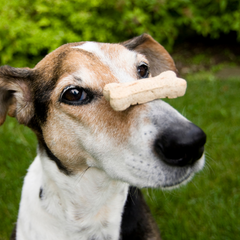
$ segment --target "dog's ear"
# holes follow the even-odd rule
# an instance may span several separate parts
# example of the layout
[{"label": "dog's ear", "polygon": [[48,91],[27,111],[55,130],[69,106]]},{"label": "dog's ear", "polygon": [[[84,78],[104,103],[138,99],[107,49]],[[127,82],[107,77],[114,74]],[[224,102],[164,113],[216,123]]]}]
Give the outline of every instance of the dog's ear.
[{"label": "dog's ear", "polygon": [[129,40],[122,43],[123,45],[124,46],[130,50],[132,50],[142,54],[145,55],[148,60],[150,65],[151,73],[153,77],[158,75],[162,72],[167,70],[171,70],[177,72],[175,65],[173,60],[169,54],[162,45],[161,45],[156,41],[149,35],[148,34],[144,34],[142,35]]},{"label": "dog's ear", "polygon": [[0,69],[0,126],[4,123],[7,114],[17,119],[19,123],[27,125],[32,117],[34,113],[33,108],[32,96],[30,82],[30,77],[32,70],[25,68],[15,68],[7,66],[2,66]]}]

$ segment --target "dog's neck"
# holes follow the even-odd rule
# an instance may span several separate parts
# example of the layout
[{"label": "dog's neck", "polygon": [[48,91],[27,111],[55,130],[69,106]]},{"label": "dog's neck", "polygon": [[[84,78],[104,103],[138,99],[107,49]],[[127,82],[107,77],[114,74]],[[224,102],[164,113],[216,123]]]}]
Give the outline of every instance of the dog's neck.
[{"label": "dog's neck", "polygon": [[24,225],[18,227],[18,239],[34,239],[34,236],[38,235],[40,239],[51,240],[53,235],[55,239],[99,239],[119,239],[121,221],[121,217],[128,190],[128,184],[110,179],[102,170],[95,168],[83,168],[83,171],[79,174],[68,176],[63,173],[57,168],[56,164],[45,155],[38,155],[30,168],[25,180],[18,223],[24,222]]}]

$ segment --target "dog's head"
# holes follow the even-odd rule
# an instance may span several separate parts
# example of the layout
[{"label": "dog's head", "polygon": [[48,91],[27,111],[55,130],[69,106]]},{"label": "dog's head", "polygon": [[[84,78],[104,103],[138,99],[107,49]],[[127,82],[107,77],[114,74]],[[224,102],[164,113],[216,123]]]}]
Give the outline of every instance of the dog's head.
[{"label": "dog's head", "polygon": [[29,127],[36,133],[39,143],[39,154],[46,154],[50,159],[55,161],[59,169],[64,174],[77,174],[87,167],[94,167],[105,171],[111,178],[123,181],[139,187],[171,187],[187,181],[194,173],[202,168],[204,164],[204,157],[203,153],[206,136],[202,130],[187,120],[169,105],[161,100],[157,100],[140,105],[133,106],[124,111],[118,112],[113,110],[103,96],[103,89],[106,84],[113,82],[128,82],[157,75],[166,70],[176,71],[174,63],[167,51],[149,35],[145,34],[120,44],[109,44],[92,42],[70,43],[62,46],[48,55],[32,69],[22,69],[5,66],[0,68],[0,125],[4,122],[7,114],[16,117],[19,122]]}]

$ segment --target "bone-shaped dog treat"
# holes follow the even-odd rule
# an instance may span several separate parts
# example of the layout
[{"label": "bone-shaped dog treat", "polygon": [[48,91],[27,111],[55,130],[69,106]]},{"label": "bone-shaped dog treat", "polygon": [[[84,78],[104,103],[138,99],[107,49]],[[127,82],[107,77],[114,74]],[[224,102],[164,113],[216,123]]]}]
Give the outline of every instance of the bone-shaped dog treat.
[{"label": "bone-shaped dog treat", "polygon": [[176,98],[184,95],[186,91],[186,87],[187,85],[185,79],[177,78],[175,72],[171,71],[166,71],[155,77],[143,79],[132,82],[126,83],[112,83],[105,85],[103,92],[104,97],[105,96],[106,100],[110,101],[111,107],[116,111],[122,111],[126,109],[132,105],[141,104],[161,98]]}]

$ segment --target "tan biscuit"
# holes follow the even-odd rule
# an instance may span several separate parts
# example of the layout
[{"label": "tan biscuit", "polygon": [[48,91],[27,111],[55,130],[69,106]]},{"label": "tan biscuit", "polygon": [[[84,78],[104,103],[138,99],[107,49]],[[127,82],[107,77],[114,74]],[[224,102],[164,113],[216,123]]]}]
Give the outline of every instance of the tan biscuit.
[{"label": "tan biscuit", "polygon": [[122,111],[126,109],[132,105],[141,104],[161,98],[176,98],[184,95],[186,91],[187,84],[185,80],[180,78],[177,78],[175,72],[171,71],[166,71],[155,77],[138,80],[133,82],[125,83],[114,83],[106,84],[104,88],[103,93],[104,97],[109,101],[112,108],[116,111]]}]

